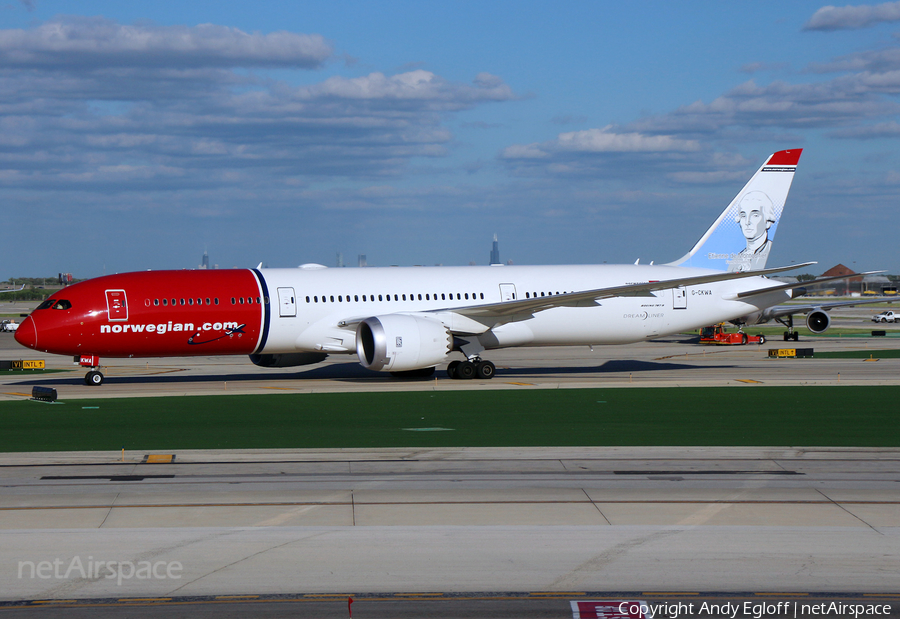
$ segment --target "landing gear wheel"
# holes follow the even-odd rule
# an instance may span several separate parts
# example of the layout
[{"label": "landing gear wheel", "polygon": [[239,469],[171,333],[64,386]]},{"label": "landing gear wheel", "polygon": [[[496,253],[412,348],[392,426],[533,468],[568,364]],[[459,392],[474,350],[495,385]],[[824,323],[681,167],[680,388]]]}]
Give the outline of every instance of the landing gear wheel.
[{"label": "landing gear wheel", "polygon": [[794,332],[792,335],[793,342],[794,341],[799,341],[799,332]]},{"label": "landing gear wheel", "polygon": [[783,333],[783,340],[785,341],[789,341],[791,337],[791,334],[787,331]]},{"label": "landing gear wheel", "polygon": [[101,372],[92,370],[86,374],[84,380],[86,385],[93,386],[99,386],[103,384],[104,378],[103,374]]},{"label": "landing gear wheel", "polygon": [[476,365],[470,361],[463,361],[456,367],[456,375],[458,379],[466,380],[474,378],[477,372]]},{"label": "landing gear wheel", "polygon": [[454,360],[449,363],[447,369],[447,373],[449,378],[454,379],[458,379],[457,370],[458,366],[462,363],[458,360]]},{"label": "landing gear wheel", "polygon": [[476,374],[479,379],[490,379],[494,377],[496,371],[495,366],[492,362],[488,361],[482,361],[476,364]]}]

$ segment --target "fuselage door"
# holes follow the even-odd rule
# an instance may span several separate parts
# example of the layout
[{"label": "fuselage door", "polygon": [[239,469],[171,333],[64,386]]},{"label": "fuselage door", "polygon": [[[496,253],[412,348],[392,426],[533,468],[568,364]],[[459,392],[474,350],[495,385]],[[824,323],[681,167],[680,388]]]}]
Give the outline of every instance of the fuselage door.
[{"label": "fuselage door", "polygon": [[295,297],[294,288],[290,287],[291,288],[277,288],[279,303],[279,317],[295,317],[297,312],[296,307],[296,299]]},{"label": "fuselage door", "polygon": [[108,308],[108,321],[127,321],[128,317],[128,310],[125,290],[107,290],[105,291]]},{"label": "fuselage door", "polygon": [[515,285],[511,283],[502,283],[500,285],[501,301],[503,302],[515,300],[517,299]]},{"label": "fuselage door", "polygon": [[682,287],[673,289],[673,309],[687,309],[687,304],[686,289]]}]

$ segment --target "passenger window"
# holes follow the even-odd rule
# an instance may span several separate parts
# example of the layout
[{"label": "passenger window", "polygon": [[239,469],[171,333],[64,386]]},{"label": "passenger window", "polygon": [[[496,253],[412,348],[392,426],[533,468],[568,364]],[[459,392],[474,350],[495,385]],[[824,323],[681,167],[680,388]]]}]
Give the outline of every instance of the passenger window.
[{"label": "passenger window", "polygon": [[305,299],[307,303],[310,303],[310,297],[308,296],[306,296]]},{"label": "passenger window", "polygon": [[154,299],[153,303],[155,307],[156,306],[159,306],[159,299]]},{"label": "passenger window", "polygon": [[211,304],[210,302],[210,298],[206,298],[205,302],[207,306]]},{"label": "passenger window", "polygon": [[214,303],[215,305],[219,305],[219,300],[218,298],[214,298]]},{"label": "passenger window", "polygon": [[168,304],[168,300],[164,298],[163,300],[162,298],[162,304],[163,306],[167,306]]},{"label": "passenger window", "polygon": [[188,300],[188,305],[193,305],[193,300],[194,299],[190,298]]},{"label": "passenger window", "polygon": [[334,302],[334,296],[332,296],[334,295],[330,296],[330,302]]}]

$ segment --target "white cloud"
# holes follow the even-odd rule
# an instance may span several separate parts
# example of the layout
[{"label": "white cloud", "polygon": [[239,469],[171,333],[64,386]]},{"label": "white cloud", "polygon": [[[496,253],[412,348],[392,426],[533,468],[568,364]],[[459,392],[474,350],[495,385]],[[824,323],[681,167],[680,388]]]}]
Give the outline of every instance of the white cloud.
[{"label": "white cloud", "polygon": [[[192,27],[125,26],[103,19],[62,18],[27,30],[0,30],[0,169],[4,187],[74,187],[99,191],[162,190],[245,183],[272,185],[287,177],[295,183],[329,176],[376,177],[396,175],[417,158],[445,158],[454,135],[443,125],[447,114],[517,97],[498,76],[479,72],[471,83],[452,82],[421,68],[390,76],[379,72],[357,77],[333,76],[317,84],[297,86],[265,78],[265,68],[308,69],[319,65],[331,56],[331,48],[320,36],[290,33],[248,34],[236,29],[210,25]],[[253,76],[235,69],[255,66]]]},{"label": "white cloud", "polygon": [[843,7],[825,6],[817,10],[804,27],[805,30],[824,30],[828,31],[835,30],[858,29],[869,27],[879,23],[900,21],[900,2],[889,2],[876,5],[848,5]]},{"label": "white cloud", "polygon": [[61,17],[28,30],[16,29],[0,30],[0,67],[60,68],[80,66],[93,70],[103,67],[148,66],[173,68],[254,66],[316,68],[333,55],[332,47],[322,36],[315,34],[301,34],[281,31],[267,34],[245,32],[238,29],[212,24],[193,26],[122,25],[104,18]]},{"label": "white cloud", "polygon": [[645,135],[634,132],[619,133],[611,131],[611,127],[607,126],[602,129],[595,128],[586,130],[559,134],[554,146],[564,151],[604,153],[617,152],[669,152],[673,151],[686,152],[699,150],[700,146],[696,141],[678,139],[668,135]]}]

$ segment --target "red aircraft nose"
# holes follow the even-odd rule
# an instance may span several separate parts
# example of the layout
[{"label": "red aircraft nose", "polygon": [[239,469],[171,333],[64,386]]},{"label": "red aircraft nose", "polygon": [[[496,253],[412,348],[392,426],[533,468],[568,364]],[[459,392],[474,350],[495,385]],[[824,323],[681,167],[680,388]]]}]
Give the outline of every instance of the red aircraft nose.
[{"label": "red aircraft nose", "polygon": [[35,324],[30,315],[19,325],[15,332],[15,340],[20,344],[29,348],[36,349],[37,343],[37,334]]}]

